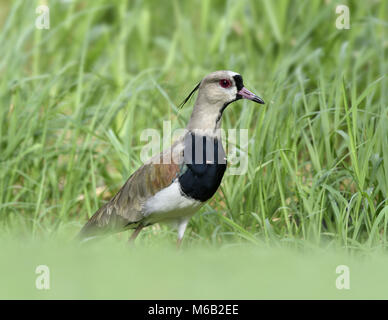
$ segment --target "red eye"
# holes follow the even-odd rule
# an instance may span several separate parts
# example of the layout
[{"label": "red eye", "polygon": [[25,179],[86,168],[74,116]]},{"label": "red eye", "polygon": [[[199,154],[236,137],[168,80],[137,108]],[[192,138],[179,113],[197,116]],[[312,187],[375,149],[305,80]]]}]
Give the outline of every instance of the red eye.
[{"label": "red eye", "polygon": [[219,81],[220,86],[224,88],[227,88],[231,86],[232,84],[230,80],[226,79],[223,79]]}]

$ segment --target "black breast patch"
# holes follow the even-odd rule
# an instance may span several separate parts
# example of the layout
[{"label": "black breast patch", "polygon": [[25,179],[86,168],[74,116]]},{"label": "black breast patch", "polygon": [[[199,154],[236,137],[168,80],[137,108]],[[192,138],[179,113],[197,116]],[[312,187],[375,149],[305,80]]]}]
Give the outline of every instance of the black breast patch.
[{"label": "black breast patch", "polygon": [[178,179],[181,187],[181,189],[185,196],[204,202],[211,198],[217,190],[220,184],[226,169],[226,157],[221,143],[218,139],[205,136],[199,136],[192,133],[188,133],[185,138],[184,160],[184,164],[182,172]]}]

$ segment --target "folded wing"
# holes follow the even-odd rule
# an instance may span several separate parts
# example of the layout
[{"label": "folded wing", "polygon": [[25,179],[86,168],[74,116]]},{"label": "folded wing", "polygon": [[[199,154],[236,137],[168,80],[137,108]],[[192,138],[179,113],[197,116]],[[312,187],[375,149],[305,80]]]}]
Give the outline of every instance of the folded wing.
[{"label": "folded wing", "polygon": [[159,191],[167,187],[178,177],[180,170],[180,163],[183,158],[183,152],[178,141],[170,149],[155,157],[145,164],[132,174],[116,195],[93,215],[79,233],[79,238],[83,239],[110,233],[119,232],[129,228],[134,228],[141,223],[144,218],[143,211],[143,206],[145,202]]}]

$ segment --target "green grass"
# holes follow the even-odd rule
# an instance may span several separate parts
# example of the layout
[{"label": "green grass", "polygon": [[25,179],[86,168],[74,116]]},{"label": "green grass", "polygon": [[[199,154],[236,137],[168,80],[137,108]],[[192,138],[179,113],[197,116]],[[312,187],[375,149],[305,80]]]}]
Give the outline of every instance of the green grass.
[{"label": "green grass", "polygon": [[[73,245],[33,242],[16,245],[12,243],[1,243],[1,253],[7,256],[7,263],[0,264],[0,299],[172,299],[351,299],[388,299],[386,272],[388,265],[388,256],[370,253],[367,258],[346,256],[342,253],[317,250],[302,253],[289,250],[245,245],[235,246],[225,246],[221,249],[197,247],[188,248],[179,252],[168,246],[167,242],[151,247],[136,247],[131,249],[121,244],[113,243],[108,240],[97,246],[77,248]],[[35,282],[39,275],[35,272],[38,265],[47,265],[50,271],[50,290],[36,290]],[[340,274],[335,273],[338,265],[347,265],[350,271],[350,290],[338,290],[335,283]]]},{"label": "green grass", "polygon": [[[263,108],[248,102],[237,102],[224,113],[223,127],[249,129],[248,173],[240,176],[226,176],[216,197],[191,220],[183,246],[222,246],[228,243],[247,243],[297,247],[314,245],[328,247],[366,250],[387,247],[388,203],[388,158],[387,27],[388,3],[384,1],[170,1],[162,5],[157,1],[49,1],[51,29],[46,30],[35,29],[35,9],[39,1],[1,1],[0,5],[0,227],[2,238],[71,239],[99,206],[112,197],[133,171],[141,165],[140,152],[145,143],[139,140],[142,130],[148,128],[162,130],[163,120],[171,120],[174,128],[184,127],[191,111],[191,104],[180,110],[176,107],[203,76],[214,70],[227,69],[241,73],[247,87],[264,98],[267,103]],[[164,239],[173,240],[176,234],[164,225],[143,231],[138,241],[152,245]],[[335,8],[340,2],[350,6],[351,30],[337,30]],[[123,242],[128,236],[123,234],[113,238]]]}]

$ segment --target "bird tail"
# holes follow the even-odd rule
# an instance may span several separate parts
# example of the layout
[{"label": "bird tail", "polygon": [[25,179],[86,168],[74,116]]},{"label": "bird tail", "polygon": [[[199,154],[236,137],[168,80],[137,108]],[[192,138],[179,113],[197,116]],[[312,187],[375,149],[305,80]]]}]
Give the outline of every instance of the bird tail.
[{"label": "bird tail", "polygon": [[97,229],[99,229],[90,219],[83,227],[76,236],[74,240],[75,240],[82,243],[87,242],[91,240],[100,238],[104,235]]},{"label": "bird tail", "polygon": [[120,216],[111,213],[110,215],[105,205],[93,215],[83,227],[77,235],[76,238],[78,241],[85,242],[93,239],[100,238],[115,233],[123,231],[128,228],[128,222]]}]

